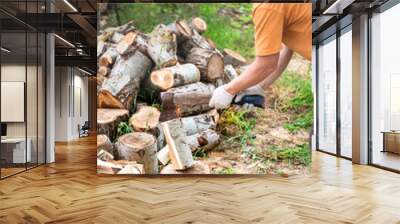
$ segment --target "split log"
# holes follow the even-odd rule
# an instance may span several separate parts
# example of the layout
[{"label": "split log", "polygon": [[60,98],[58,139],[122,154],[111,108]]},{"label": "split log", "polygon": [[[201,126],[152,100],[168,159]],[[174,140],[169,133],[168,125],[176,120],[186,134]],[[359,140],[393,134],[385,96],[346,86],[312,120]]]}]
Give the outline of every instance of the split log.
[{"label": "split log", "polygon": [[204,162],[202,161],[194,161],[193,166],[185,170],[175,170],[173,164],[170,164],[166,166],[161,170],[160,174],[181,174],[179,175],[186,174],[211,174],[209,166]]},{"label": "split log", "polygon": [[[218,112],[216,112],[216,110],[211,110],[210,112],[203,114],[192,116],[181,118],[180,120],[182,128],[187,136],[193,135],[207,130],[211,129],[215,130],[218,117]],[[213,113],[215,111],[217,114]]]},{"label": "split log", "polygon": [[131,52],[135,49],[133,46],[133,44],[136,38],[137,34],[136,32],[128,32],[118,43],[116,49],[119,54],[124,55]]},{"label": "split log", "polygon": [[114,155],[114,147],[110,140],[108,136],[103,134],[98,134],[97,137],[97,152],[101,152],[99,151],[103,150],[113,155]]},{"label": "split log", "polygon": [[113,32],[113,34],[112,34],[110,39],[112,40],[110,41],[116,44],[120,42],[124,37],[124,35],[122,33],[118,32]]},{"label": "split log", "polygon": [[228,83],[232,81],[233,80],[238,77],[238,75],[234,67],[230,64],[229,64],[225,66],[224,71],[225,76],[224,77],[226,83]]},{"label": "split log", "polygon": [[191,38],[179,44],[178,49],[178,53],[179,55],[184,57],[186,59],[190,52],[193,48],[201,48],[203,49],[212,51],[216,51],[215,44],[213,45],[205,38],[200,35],[195,29],[192,29],[192,34]]},{"label": "split log", "polygon": [[126,57],[120,57],[114,65],[108,78],[104,82],[98,94],[98,107],[103,108],[123,108],[128,110],[132,110],[139,90],[140,85],[143,80],[148,73],[152,66],[152,63],[150,59],[139,51],[135,51],[133,54]]},{"label": "split log", "polygon": [[[192,152],[193,152],[201,148],[205,151],[208,151],[216,147],[219,143],[219,137],[220,137],[214,130],[208,129],[208,130],[189,136],[187,136],[186,140],[185,140],[189,146]],[[157,157],[160,162],[164,165],[166,165],[169,161],[170,160],[169,155],[169,147],[165,146],[157,153]]]},{"label": "split log", "polygon": [[164,122],[162,125],[163,130],[167,143],[170,158],[173,165],[174,169],[179,170],[187,169],[193,165],[193,159],[191,151],[189,146],[185,140],[186,135],[184,133],[181,127],[181,123],[177,120],[173,120],[168,122]]},{"label": "split log", "polygon": [[104,109],[98,108],[97,111],[97,134],[103,134],[108,136],[112,142],[115,138],[117,134],[117,128],[120,122],[125,121],[129,119],[128,111],[124,109]]},{"label": "split log", "polygon": [[215,88],[212,84],[205,84],[200,82],[196,82],[191,84],[179,87],[172,88],[166,91],[161,93],[161,99],[163,110],[163,114],[166,114],[173,118],[196,114],[198,114],[210,110],[209,101]]},{"label": "split log", "polygon": [[191,27],[197,31],[197,32],[201,34],[202,33],[206,31],[207,29],[207,23],[202,19],[198,17],[196,17],[192,19],[191,23]]},{"label": "split log", "polygon": [[175,34],[177,38],[177,42],[180,43],[186,40],[190,39],[193,34],[191,29],[190,27],[185,20],[179,20],[166,26],[166,28]]},{"label": "split log", "polygon": [[182,65],[177,65],[152,72],[150,77],[152,84],[158,87],[162,90],[167,90],[173,87],[176,87],[196,82],[200,81],[200,72],[195,65],[191,64],[184,64]]},{"label": "split log", "polygon": [[96,73],[104,77],[108,76],[108,75],[110,72],[110,68],[109,68],[105,66],[100,66],[98,70],[98,73]]},{"label": "split log", "polygon": [[157,151],[157,147],[156,140],[154,136],[146,133],[140,132],[132,132],[134,133],[129,133],[122,136],[118,138],[117,142],[115,143],[115,147],[117,148],[120,159],[131,161],[136,161],[136,162],[144,165],[144,169],[146,174],[158,174],[158,164],[156,155]]},{"label": "split log", "polygon": [[157,108],[149,106],[142,106],[139,110],[139,111],[132,115],[132,116],[129,121],[129,122],[136,132],[137,131],[150,131],[157,127],[159,123],[160,113]]},{"label": "split log", "polygon": [[238,53],[230,49],[224,49],[223,53],[224,55],[224,64],[227,65],[232,64],[230,65],[237,66],[242,66],[246,64],[247,62],[245,58]]},{"label": "split log", "polygon": [[191,63],[197,66],[200,71],[201,75],[201,80],[208,82],[212,82],[219,78],[223,77],[224,65],[223,58],[215,51],[199,48],[192,48],[189,53],[186,59],[187,63]]},{"label": "split log", "polygon": [[103,174],[143,174],[145,173],[143,167],[143,165],[132,161],[120,160],[103,161],[99,159],[97,159],[97,172]]},{"label": "split log", "polygon": [[97,158],[103,161],[107,161],[114,160],[114,156],[110,153],[104,150],[100,150],[99,152],[98,150],[97,157]]},{"label": "split log", "polygon": [[191,149],[192,153],[193,152],[201,148],[202,150],[207,151],[208,151],[216,147],[219,143],[220,135],[213,130],[209,129],[208,130],[189,136],[187,136],[186,141],[189,145]]},{"label": "split log", "polygon": [[175,65],[178,61],[176,53],[177,51],[177,46],[176,35],[168,29],[163,25],[158,25],[152,32],[148,41],[148,45],[147,50],[148,54],[152,59],[155,63],[158,68],[161,68]]},{"label": "split log", "polygon": [[119,55],[119,54],[115,48],[115,46],[110,46],[100,57],[98,62],[99,66],[104,66],[106,67],[112,65],[116,60]]}]

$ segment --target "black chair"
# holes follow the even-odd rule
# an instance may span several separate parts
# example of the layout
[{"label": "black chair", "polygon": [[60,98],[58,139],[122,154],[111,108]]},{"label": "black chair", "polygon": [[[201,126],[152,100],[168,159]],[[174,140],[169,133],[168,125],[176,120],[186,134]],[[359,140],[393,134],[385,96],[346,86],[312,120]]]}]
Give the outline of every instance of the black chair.
[{"label": "black chair", "polygon": [[85,122],[82,126],[81,128],[79,124],[78,126],[79,136],[79,138],[83,137],[87,137],[89,135],[90,125],[89,121],[85,121]]}]

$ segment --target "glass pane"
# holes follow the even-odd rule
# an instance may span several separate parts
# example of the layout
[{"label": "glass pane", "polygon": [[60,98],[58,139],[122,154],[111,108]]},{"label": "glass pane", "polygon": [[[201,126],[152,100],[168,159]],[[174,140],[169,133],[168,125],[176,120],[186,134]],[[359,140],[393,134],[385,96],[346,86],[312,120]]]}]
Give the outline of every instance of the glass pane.
[{"label": "glass pane", "polygon": [[26,34],[21,32],[22,33],[1,33],[1,42],[3,49],[8,49],[0,51],[2,55],[1,68],[1,122],[3,127],[1,144],[2,170],[2,177],[8,176],[25,170],[26,161],[31,162],[31,151],[26,149],[27,146],[26,141],[25,105],[26,73],[27,75],[26,58]]},{"label": "glass pane", "polygon": [[341,131],[341,155],[350,158],[352,157],[352,34],[351,30],[340,37],[340,66],[341,70],[340,85],[340,109]]},{"label": "glass pane", "polygon": [[28,164],[28,168],[33,167],[37,165],[38,156],[37,131],[38,133],[37,126],[37,108],[38,110],[37,103],[37,93],[38,65],[38,36],[36,32],[27,32],[28,44],[28,52],[27,75],[27,80],[26,84],[27,88],[27,97],[26,101],[27,105],[26,109],[27,111],[27,139],[28,147],[27,149],[31,151],[30,156],[31,156],[30,161]]},{"label": "glass pane", "polygon": [[319,114],[318,112],[319,126],[318,128],[319,132],[318,146],[320,150],[326,151],[332,153],[336,153],[336,43],[335,39],[323,45],[320,45],[318,49],[318,83],[319,86],[318,91],[318,97],[319,99],[318,106]]},{"label": "glass pane", "polygon": [[372,152],[372,163],[393,169],[400,170],[400,105],[399,101],[400,91],[400,64],[398,58],[398,52],[400,52],[400,45],[397,43],[400,38],[400,32],[392,27],[398,27],[398,21],[400,21],[400,5],[397,5],[392,8],[380,14],[375,15],[372,19],[371,23],[372,27],[372,78],[371,82],[372,88]]},{"label": "glass pane", "polygon": [[45,107],[45,61],[46,57],[45,50],[45,34],[39,34],[38,57],[39,57],[38,70],[38,75],[37,79],[38,83],[38,106],[37,104],[38,110],[38,144],[37,142],[38,148],[38,164],[42,164],[45,163]]}]

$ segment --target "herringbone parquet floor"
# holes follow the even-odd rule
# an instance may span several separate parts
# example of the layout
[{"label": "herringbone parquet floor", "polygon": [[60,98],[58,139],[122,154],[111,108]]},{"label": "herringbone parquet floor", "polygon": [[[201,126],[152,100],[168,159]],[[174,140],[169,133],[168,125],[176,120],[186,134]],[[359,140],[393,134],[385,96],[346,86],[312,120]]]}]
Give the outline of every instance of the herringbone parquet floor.
[{"label": "herringbone parquet floor", "polygon": [[96,151],[94,137],[82,141],[57,145],[57,163],[40,167],[10,178],[0,181],[0,223],[154,223],[216,223],[220,224],[233,223],[400,223],[400,175],[371,167],[353,165],[348,161],[320,153],[313,153],[313,173],[308,177],[300,177],[286,178],[266,176],[204,177],[175,177],[171,178],[159,177],[100,177],[96,175],[95,157]]}]

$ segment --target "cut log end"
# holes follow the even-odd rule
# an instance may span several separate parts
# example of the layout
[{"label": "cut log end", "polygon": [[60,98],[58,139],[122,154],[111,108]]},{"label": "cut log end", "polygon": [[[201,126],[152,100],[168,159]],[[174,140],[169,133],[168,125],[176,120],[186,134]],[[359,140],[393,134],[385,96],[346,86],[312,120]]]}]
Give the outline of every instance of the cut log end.
[{"label": "cut log end", "polygon": [[98,93],[97,104],[98,108],[118,108],[122,109],[125,108],[123,104],[108,91],[106,90],[100,90]]},{"label": "cut log end", "polygon": [[159,124],[160,113],[157,108],[149,106],[142,106],[139,110],[138,112],[131,116],[130,123],[136,131],[145,131],[153,129]]},{"label": "cut log end", "polygon": [[172,72],[168,70],[159,70],[151,73],[151,78],[150,76],[151,81],[154,85],[158,87],[162,90],[167,90],[173,87],[174,83],[174,76]]},{"label": "cut log end", "polygon": [[207,29],[207,23],[202,19],[198,17],[194,17],[196,18],[193,18],[191,22],[193,27],[197,32],[202,33],[206,31]]},{"label": "cut log end", "polygon": [[133,133],[125,134],[118,139],[119,143],[121,143],[135,151],[139,151],[154,144],[155,144],[155,140],[154,136],[151,135],[146,133],[137,132]]},{"label": "cut log end", "polygon": [[190,38],[193,34],[189,26],[186,21],[182,20],[176,22],[177,27],[181,35],[187,38]]},{"label": "cut log end", "polygon": [[137,34],[136,32],[130,32],[126,34],[118,44],[116,48],[119,54],[123,55],[124,54],[128,52],[128,51],[132,46],[136,38]]},{"label": "cut log end", "polygon": [[110,74],[110,69],[108,67],[104,66],[100,66],[98,70],[98,74],[99,74],[105,77],[108,76],[109,72]]},{"label": "cut log end", "polygon": [[220,55],[216,54],[214,54],[210,57],[208,65],[208,73],[207,71],[208,77],[209,79],[214,80],[221,77],[223,73],[224,69],[224,64],[223,60]]}]

